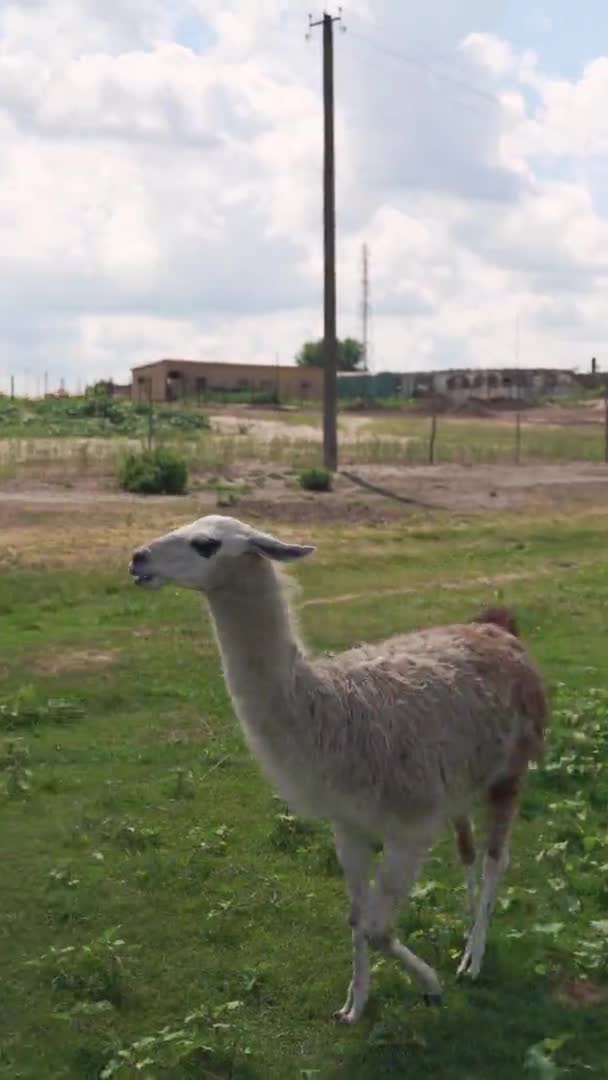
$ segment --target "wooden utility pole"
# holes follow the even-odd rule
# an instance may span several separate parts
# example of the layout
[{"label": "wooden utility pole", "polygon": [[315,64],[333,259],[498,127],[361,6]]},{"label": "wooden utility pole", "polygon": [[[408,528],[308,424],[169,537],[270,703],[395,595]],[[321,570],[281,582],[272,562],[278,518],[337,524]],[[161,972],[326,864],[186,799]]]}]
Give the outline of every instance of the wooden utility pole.
[{"label": "wooden utility pole", "polygon": [[333,23],[341,20],[341,14],[334,16],[324,13],[322,19],[314,22],[309,15],[309,29],[321,25],[323,33],[323,88],[324,110],[324,157],[323,180],[324,204],[324,388],[323,443],[325,468],[336,472],[338,464],[337,425],[337,374],[338,348],[336,326],[335,181],[334,117]]},{"label": "wooden utility pole", "polygon": [[515,369],[514,375],[515,383],[516,406],[515,423],[515,439],[514,456],[516,464],[520,464],[521,458],[521,402],[520,404],[522,384],[521,374],[519,366],[520,356],[520,315],[518,311],[516,320],[515,331],[515,343],[514,347]]},{"label": "wooden utility pole", "polygon": [[369,325],[369,258],[368,245],[364,243],[362,251],[362,299],[361,303],[362,331],[363,365],[363,371],[369,371],[369,365],[368,331]]}]

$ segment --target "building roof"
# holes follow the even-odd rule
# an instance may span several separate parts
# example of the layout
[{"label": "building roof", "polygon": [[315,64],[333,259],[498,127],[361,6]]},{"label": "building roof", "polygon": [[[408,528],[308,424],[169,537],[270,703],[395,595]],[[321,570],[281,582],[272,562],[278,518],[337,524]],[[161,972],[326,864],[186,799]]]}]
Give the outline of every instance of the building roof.
[{"label": "building roof", "polygon": [[194,360],[175,358],[161,358],[161,359],[142,364],[136,365],[131,367],[131,371],[136,371],[159,366],[163,364],[188,365],[196,367],[232,368],[239,367],[255,369],[256,368],[262,368],[269,371],[284,370],[295,370],[298,365],[281,365],[266,363],[248,363],[241,361]]}]

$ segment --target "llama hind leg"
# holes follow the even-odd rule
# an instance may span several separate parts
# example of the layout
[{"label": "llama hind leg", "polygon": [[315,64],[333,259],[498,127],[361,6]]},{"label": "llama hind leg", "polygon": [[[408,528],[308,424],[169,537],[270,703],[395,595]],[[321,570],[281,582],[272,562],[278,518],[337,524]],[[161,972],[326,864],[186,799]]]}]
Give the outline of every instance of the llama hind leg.
[{"label": "llama hind leg", "polygon": [[488,929],[500,882],[509,864],[509,838],[511,826],[517,806],[517,798],[521,781],[521,775],[514,775],[498,781],[491,787],[488,793],[489,827],[481,890],[475,920],[467,941],[462,959],[458,969],[458,975],[466,975],[473,979],[479,975],[484,954]]},{"label": "llama hind leg", "polygon": [[476,908],[476,897],[477,875],[475,842],[472,822],[468,816],[455,818],[453,822],[457,851],[465,873],[466,901],[466,911],[469,917],[473,920]]},{"label": "llama hind leg", "polygon": [[341,1009],[334,1013],[334,1019],[346,1023],[354,1023],[360,1018],[368,998],[370,981],[369,966],[369,952],[363,919],[367,903],[373,854],[372,847],[368,840],[356,832],[334,825],[334,836],[337,855],[343,869],[351,902],[350,923],[352,933],[353,969],[345,1003]]},{"label": "llama hind leg", "polygon": [[435,971],[401,942],[394,931],[402,899],[409,894],[430,845],[431,835],[415,836],[405,848],[402,844],[385,843],[384,856],[378,867],[374,889],[370,892],[366,923],[366,933],[371,946],[395,957],[422,988],[426,1004],[439,1004],[441,1000],[441,987]]}]

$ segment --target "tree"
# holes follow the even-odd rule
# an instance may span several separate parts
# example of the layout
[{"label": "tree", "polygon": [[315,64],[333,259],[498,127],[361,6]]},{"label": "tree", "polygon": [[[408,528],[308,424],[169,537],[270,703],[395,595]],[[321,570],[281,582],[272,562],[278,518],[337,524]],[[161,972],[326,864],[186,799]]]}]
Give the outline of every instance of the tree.
[{"label": "tree", "polygon": [[[355,371],[362,370],[363,358],[363,345],[355,339],[350,337],[338,341],[338,371]],[[323,340],[305,342],[296,356],[296,362],[298,366],[324,367],[323,348]]]}]

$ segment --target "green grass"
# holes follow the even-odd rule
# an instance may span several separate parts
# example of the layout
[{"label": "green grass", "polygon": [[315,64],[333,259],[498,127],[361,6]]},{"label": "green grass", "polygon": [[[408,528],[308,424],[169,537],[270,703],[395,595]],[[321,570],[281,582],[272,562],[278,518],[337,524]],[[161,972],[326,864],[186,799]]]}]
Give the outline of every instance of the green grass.
[{"label": "green grass", "polygon": [[[346,901],[326,826],[294,819],[260,778],[231,713],[208,620],[197,596],[170,589],[147,595],[128,586],[120,543],[100,562],[44,569],[13,559],[0,580],[3,637],[0,724],[0,808],[3,851],[0,897],[0,1077],[21,1078],[166,1077],[290,1078],[508,1080],[521,1076],[604,1076],[608,1050],[605,1004],[577,1009],[559,999],[558,987],[578,975],[601,985],[608,977],[608,835],[606,831],[608,719],[605,619],[608,595],[604,516],[588,514],[577,517],[416,518],[393,527],[313,530],[319,553],[299,569],[301,621],[313,648],[325,651],[435,621],[469,617],[480,604],[500,596],[517,607],[526,638],[547,675],[555,705],[547,763],[531,777],[514,837],[511,866],[492,925],[485,969],[478,985],[457,985],[454,976],[464,931],[462,882],[449,836],[439,842],[400,924],[405,939],[437,968],[446,990],[444,1009],[429,1011],[393,963],[378,962],[368,1012],[357,1028],[334,1028],[328,1018],[344,997],[351,963]],[[507,572],[521,577],[504,584],[481,581]],[[131,543],[146,539],[136,527]]]},{"label": "green grass", "polygon": [[[465,420],[452,417],[438,416],[435,449],[435,463],[480,464],[508,463],[515,461],[515,416],[509,421]],[[524,462],[547,461],[604,461],[605,439],[602,423],[556,427],[527,423],[523,413],[521,427],[520,460]],[[368,421],[360,430],[360,441],[368,440],[374,435],[378,438],[407,440],[401,451],[401,459],[411,464],[428,463],[431,419],[406,412],[401,416],[382,417]]]}]

